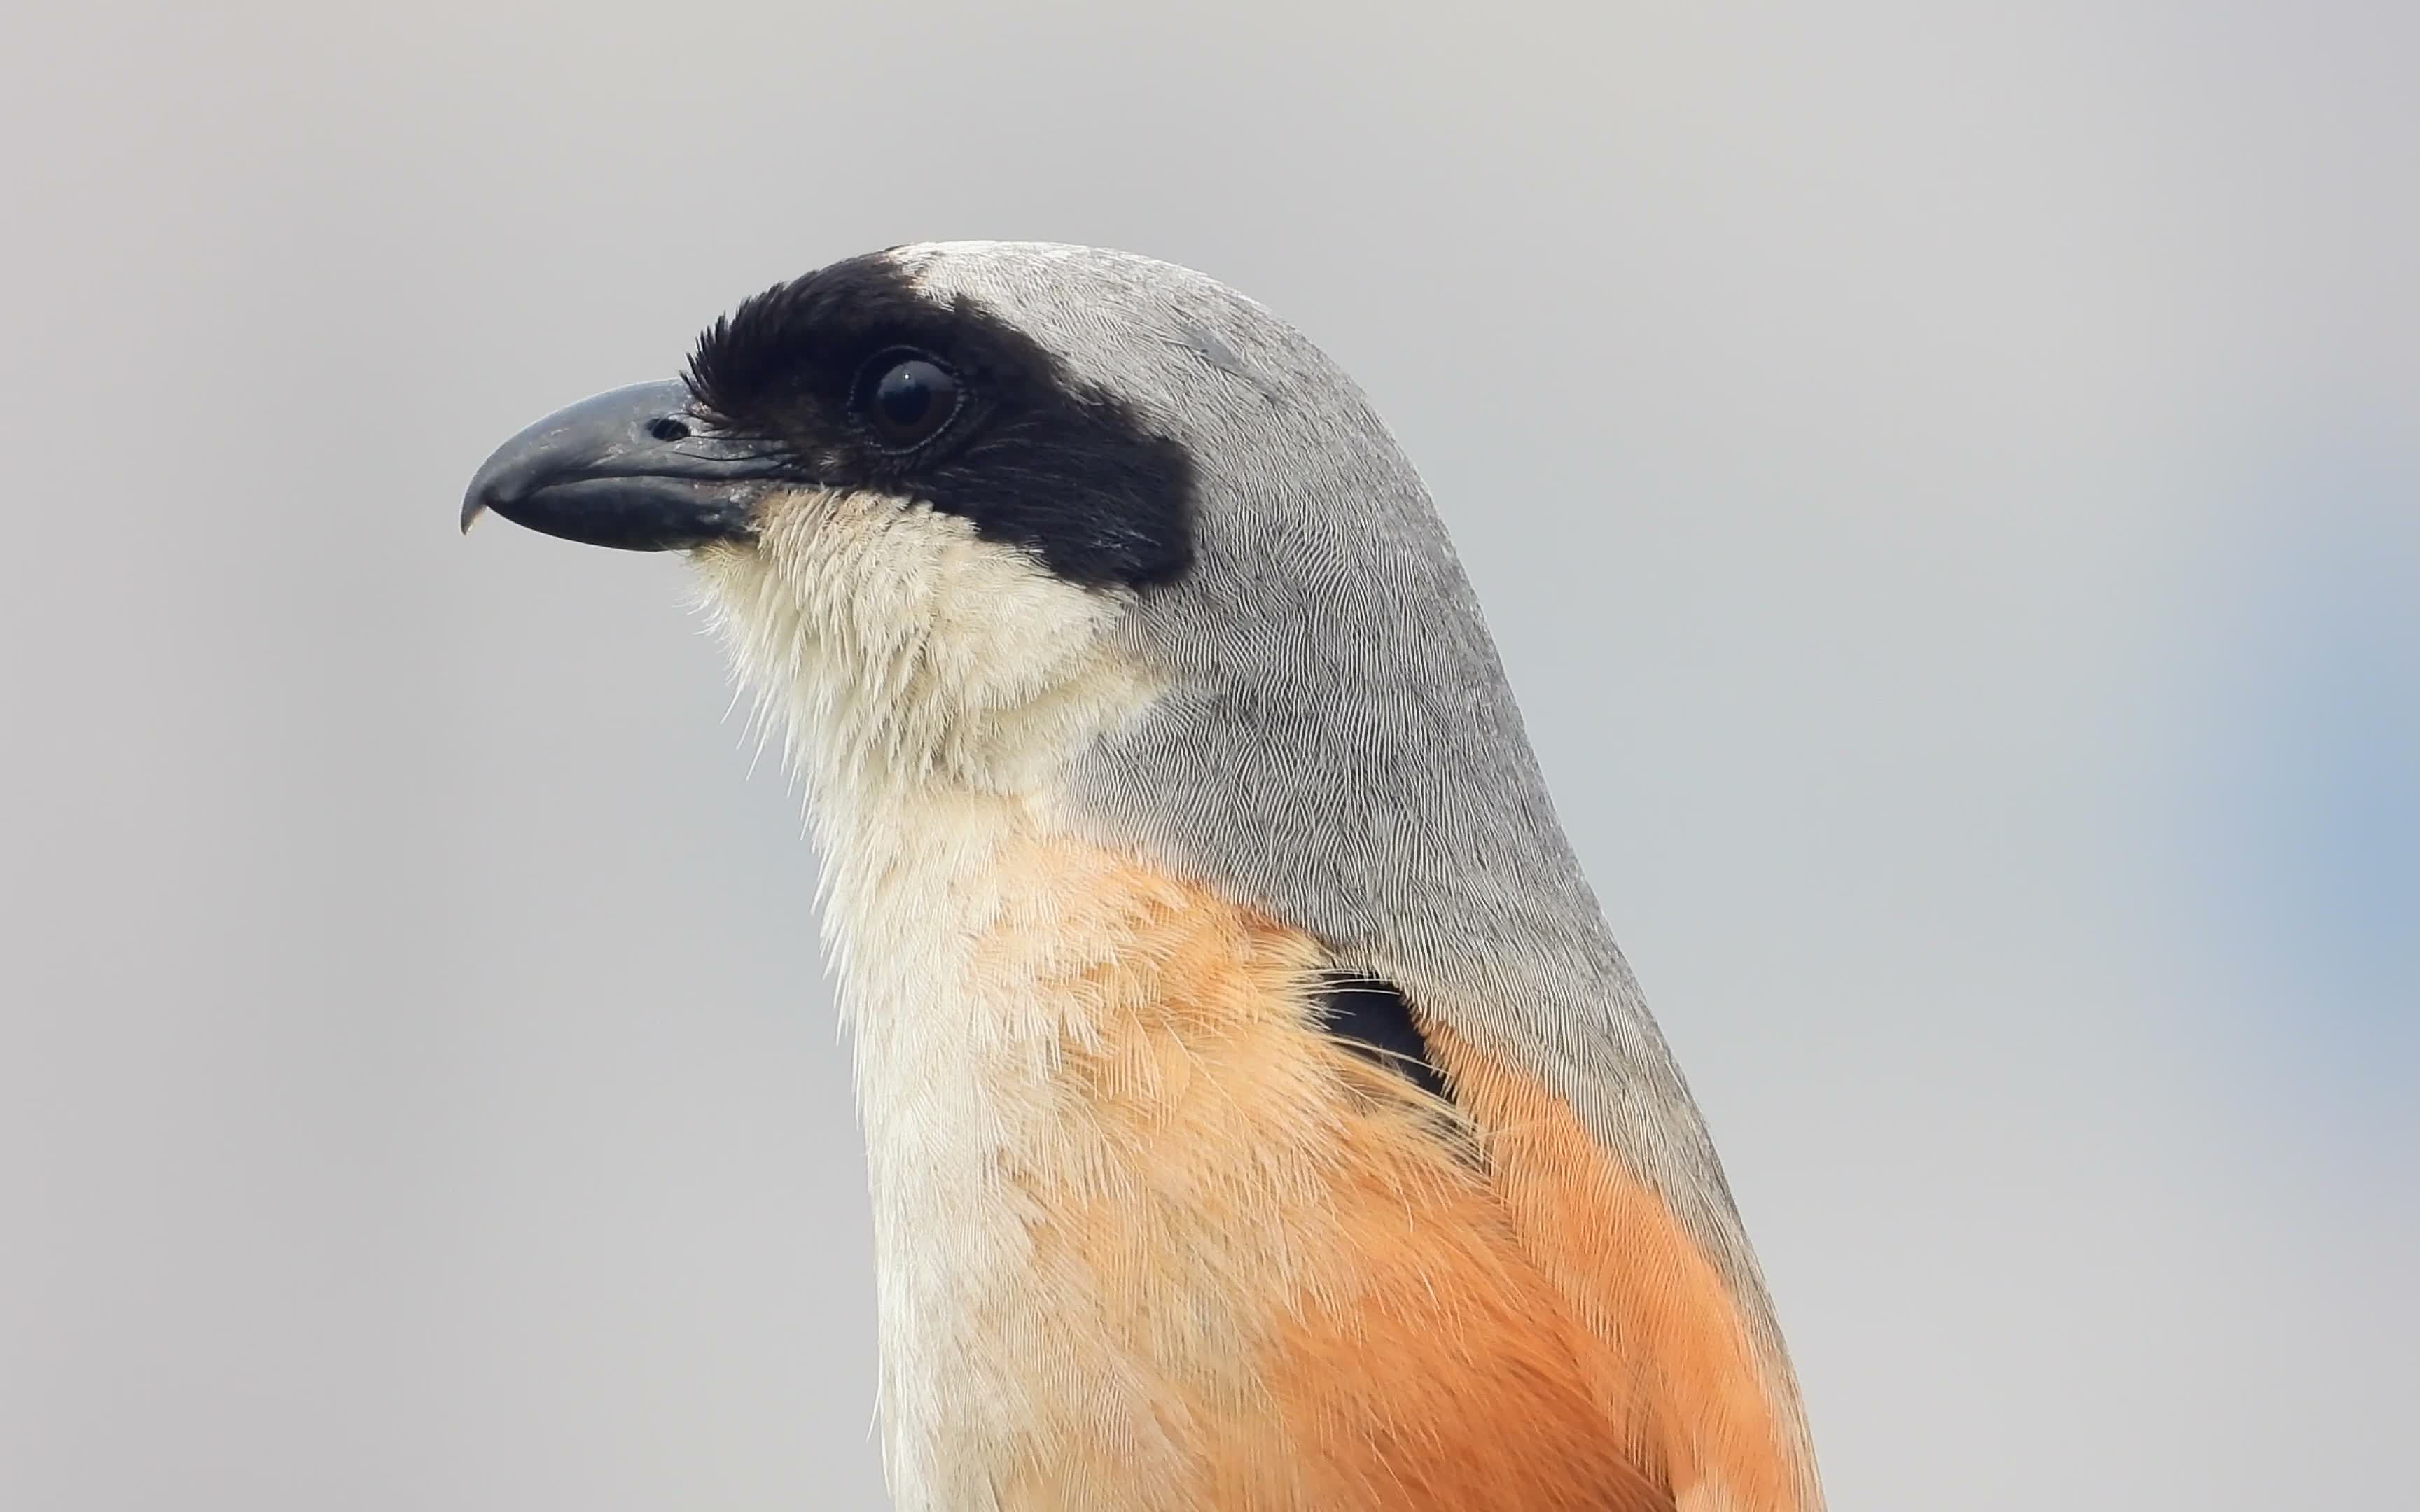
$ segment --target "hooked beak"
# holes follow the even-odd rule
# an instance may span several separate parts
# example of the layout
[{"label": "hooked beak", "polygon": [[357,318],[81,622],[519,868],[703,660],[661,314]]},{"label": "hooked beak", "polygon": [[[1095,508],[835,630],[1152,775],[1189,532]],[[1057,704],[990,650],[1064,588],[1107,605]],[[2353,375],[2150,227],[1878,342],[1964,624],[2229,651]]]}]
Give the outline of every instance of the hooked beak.
[{"label": "hooked beak", "polygon": [[622,388],[582,401],[539,421],[504,443],[479,468],[466,493],[460,524],[465,532],[489,510],[521,526],[580,543],[633,550],[685,549],[715,542],[753,540],[753,507],[792,467],[761,443],[719,437],[695,412],[684,383],[665,381]]}]

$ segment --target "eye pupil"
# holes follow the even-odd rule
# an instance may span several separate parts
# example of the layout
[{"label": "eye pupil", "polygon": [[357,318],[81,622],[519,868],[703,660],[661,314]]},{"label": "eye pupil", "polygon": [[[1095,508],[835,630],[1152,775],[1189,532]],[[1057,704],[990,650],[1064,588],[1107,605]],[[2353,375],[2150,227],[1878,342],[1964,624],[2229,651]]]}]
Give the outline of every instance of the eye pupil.
[{"label": "eye pupil", "polygon": [[865,412],[873,427],[887,443],[903,446],[918,444],[939,433],[956,411],[959,387],[955,378],[937,363],[922,358],[907,358],[893,362],[882,369],[868,396]]},{"label": "eye pupil", "polygon": [[896,427],[912,427],[922,421],[934,407],[935,396],[932,386],[924,380],[924,364],[904,364],[888,374],[876,392],[884,421]]}]

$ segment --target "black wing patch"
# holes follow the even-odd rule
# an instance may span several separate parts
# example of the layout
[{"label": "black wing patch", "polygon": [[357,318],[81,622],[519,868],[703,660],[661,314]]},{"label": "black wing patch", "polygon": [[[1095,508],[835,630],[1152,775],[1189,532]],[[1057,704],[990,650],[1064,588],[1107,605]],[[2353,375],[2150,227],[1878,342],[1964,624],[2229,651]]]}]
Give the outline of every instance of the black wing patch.
[{"label": "black wing patch", "polygon": [[1322,998],[1326,1030],[1357,1050],[1402,1073],[1440,1099],[1449,1096],[1444,1079],[1430,1057],[1426,1042],[1400,990],[1385,980],[1339,973],[1327,977]]}]

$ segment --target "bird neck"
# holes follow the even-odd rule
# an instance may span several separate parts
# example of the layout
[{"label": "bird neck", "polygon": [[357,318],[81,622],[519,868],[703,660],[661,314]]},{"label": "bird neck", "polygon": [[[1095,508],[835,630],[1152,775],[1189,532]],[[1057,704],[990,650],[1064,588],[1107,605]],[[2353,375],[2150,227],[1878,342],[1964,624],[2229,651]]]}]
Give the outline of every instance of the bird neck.
[{"label": "bird neck", "polygon": [[[1035,1489],[1085,1483],[1165,1486],[1174,1505],[1202,1472],[1206,1446],[1171,1430],[1159,1414],[1191,1396],[1247,1397],[1261,1298],[1211,1276],[1283,1276],[1299,1233],[1273,1188],[1237,1180],[1237,1166],[1266,1130],[1311,1127],[1280,1095],[1325,1050],[1297,1010],[1322,963],[1316,945],[1188,884],[1063,833],[1032,800],[931,789],[817,804],[827,866],[827,933],[852,1034],[875,1213],[886,1441],[894,1493],[903,1507],[992,1506],[997,1489],[1021,1478]],[[1188,1187],[1229,1194],[1217,1205],[1167,1200]]]}]

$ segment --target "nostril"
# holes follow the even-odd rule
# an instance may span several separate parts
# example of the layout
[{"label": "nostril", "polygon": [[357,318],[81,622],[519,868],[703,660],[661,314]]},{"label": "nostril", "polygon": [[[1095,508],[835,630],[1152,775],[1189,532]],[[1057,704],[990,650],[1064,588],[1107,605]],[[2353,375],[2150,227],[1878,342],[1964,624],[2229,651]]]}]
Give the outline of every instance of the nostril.
[{"label": "nostril", "polygon": [[667,416],[655,419],[648,425],[649,434],[659,442],[673,442],[687,439],[692,434],[690,427],[684,422],[676,418]]}]

